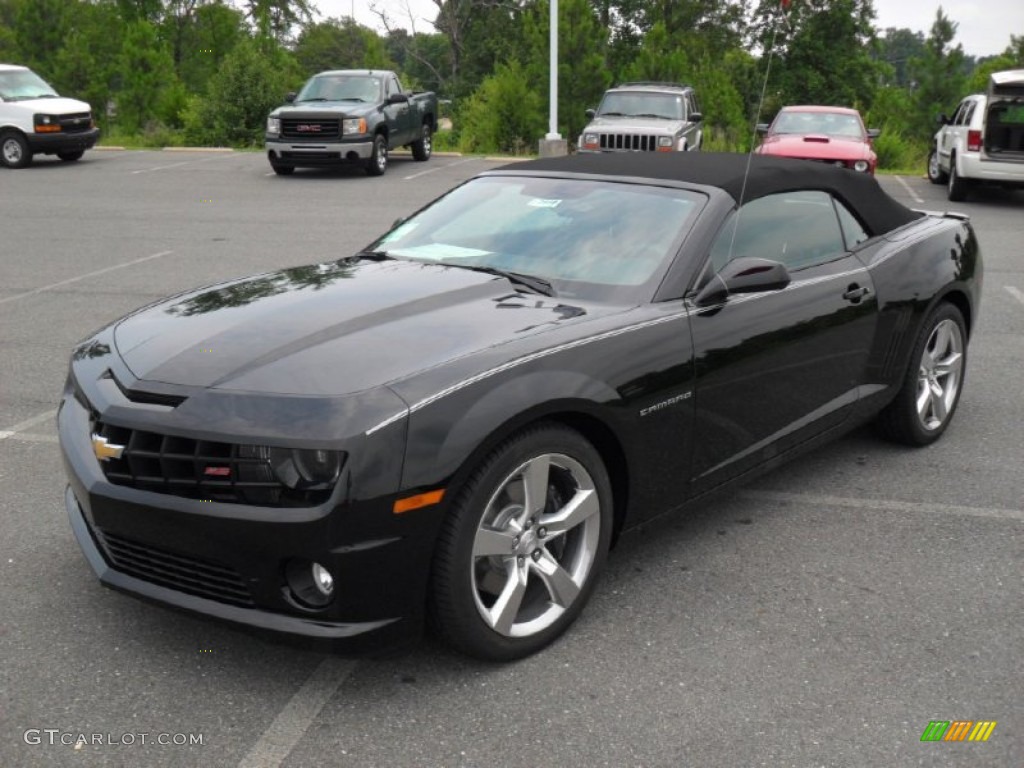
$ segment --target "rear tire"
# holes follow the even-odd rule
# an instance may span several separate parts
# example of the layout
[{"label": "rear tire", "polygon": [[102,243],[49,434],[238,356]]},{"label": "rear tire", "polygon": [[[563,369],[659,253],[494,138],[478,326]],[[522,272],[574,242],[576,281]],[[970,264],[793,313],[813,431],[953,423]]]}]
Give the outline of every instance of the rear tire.
[{"label": "rear tire", "polygon": [[950,171],[948,177],[948,185],[947,194],[950,201],[956,202],[963,201],[967,198],[970,188],[970,184],[969,180],[961,178],[958,174],[956,168],[956,159],[954,155],[951,155]]},{"label": "rear tire", "polygon": [[902,385],[896,397],[878,416],[877,425],[884,436],[894,441],[913,446],[924,446],[938,440],[947,428],[956,410],[962,389],[967,359],[967,336],[963,316],[957,307],[949,303],[943,303],[936,307],[923,324],[913,349]]},{"label": "rear tire", "polygon": [[371,156],[366,165],[366,173],[370,176],[382,176],[386,171],[388,163],[388,147],[387,138],[382,134],[375,134]]},{"label": "rear tire", "polygon": [[928,165],[927,174],[930,182],[937,185],[946,184],[949,175],[942,171],[939,161],[937,149],[932,149],[928,157]]},{"label": "rear tire", "polygon": [[596,449],[578,433],[558,424],[541,424],[512,436],[486,456],[457,494],[437,540],[430,587],[430,616],[440,636],[460,651],[487,660],[508,661],[534,653],[552,642],[576,619],[589,597],[607,556],[612,528],[612,492],[606,469]]},{"label": "rear tire", "polygon": [[20,133],[9,131],[0,135],[0,164],[6,167],[14,169],[24,168],[32,163],[32,154],[24,137]]},{"label": "rear tire", "polygon": [[419,140],[412,142],[411,147],[413,158],[417,161],[425,161],[429,160],[432,154],[432,132],[429,123],[425,123],[422,127],[421,136]]}]

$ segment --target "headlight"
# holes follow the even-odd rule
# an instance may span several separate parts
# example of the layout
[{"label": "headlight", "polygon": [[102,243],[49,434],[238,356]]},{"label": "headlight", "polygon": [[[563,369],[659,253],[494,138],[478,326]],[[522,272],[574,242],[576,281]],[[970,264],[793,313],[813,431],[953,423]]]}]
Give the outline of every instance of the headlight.
[{"label": "headlight", "polygon": [[343,134],[362,134],[366,133],[366,122],[365,118],[354,118],[350,119],[346,119],[342,121]]},{"label": "headlight", "polygon": [[41,114],[34,114],[34,131],[37,133],[52,133],[61,131],[60,119],[56,116]]},{"label": "headlight", "polygon": [[274,117],[267,117],[266,131],[267,133],[276,135],[280,134],[281,123],[280,118]]},{"label": "headlight", "polygon": [[864,172],[868,171],[869,167],[869,163],[864,160],[859,160],[854,163],[854,170],[860,172]]},{"label": "headlight", "polygon": [[662,136],[658,138],[658,147],[672,147],[673,143],[673,137],[669,136]]},{"label": "headlight", "polygon": [[336,451],[317,449],[302,449],[270,448],[269,455],[270,464],[276,478],[288,488],[307,490],[316,490],[330,488],[337,481],[343,461],[343,454]]},{"label": "headlight", "polygon": [[583,143],[588,146],[594,145],[595,146],[599,143],[599,139],[597,134],[593,133],[589,133],[584,135],[583,139]]}]

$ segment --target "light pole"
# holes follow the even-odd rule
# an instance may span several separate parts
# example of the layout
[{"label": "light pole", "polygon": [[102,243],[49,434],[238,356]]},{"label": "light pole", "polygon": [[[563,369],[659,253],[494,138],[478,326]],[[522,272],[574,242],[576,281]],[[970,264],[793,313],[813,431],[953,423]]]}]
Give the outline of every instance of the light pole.
[{"label": "light pole", "polygon": [[546,157],[564,155],[568,153],[567,141],[563,139],[558,131],[558,0],[550,0],[549,75],[549,129],[544,139],[539,142],[539,156]]}]

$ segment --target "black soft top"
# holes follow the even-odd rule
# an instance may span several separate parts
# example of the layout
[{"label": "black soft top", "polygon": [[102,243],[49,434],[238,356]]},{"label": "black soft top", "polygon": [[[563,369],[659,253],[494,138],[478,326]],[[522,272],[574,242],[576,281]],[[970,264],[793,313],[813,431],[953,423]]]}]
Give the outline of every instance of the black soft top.
[{"label": "black soft top", "polygon": [[819,190],[829,192],[846,204],[862,223],[870,235],[881,235],[906,224],[924,215],[907,208],[889,196],[872,176],[820,162],[746,154],[700,152],[666,153],[625,152],[621,153],[584,154],[522,162],[500,169],[519,172],[535,171],[586,174],[667,180],[720,188],[739,203],[778,193],[799,190]]}]

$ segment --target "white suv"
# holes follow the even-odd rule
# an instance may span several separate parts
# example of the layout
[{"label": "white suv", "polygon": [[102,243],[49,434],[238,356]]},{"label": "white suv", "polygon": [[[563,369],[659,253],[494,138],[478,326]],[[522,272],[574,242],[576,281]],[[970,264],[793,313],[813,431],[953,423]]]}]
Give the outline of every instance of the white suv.
[{"label": "white suv", "polygon": [[19,168],[29,165],[34,154],[55,154],[63,161],[76,161],[97,142],[99,132],[94,123],[89,104],[73,99],[60,97],[50,85],[27,67],[0,63],[0,165],[12,168]]},{"label": "white suv", "polygon": [[961,101],[952,118],[940,117],[942,126],[934,138],[934,144],[928,159],[928,177],[934,184],[948,184],[948,198],[952,201],[963,201],[975,182],[993,182],[1008,186],[1024,186],[1024,69],[992,73],[987,93],[968,96]]}]

